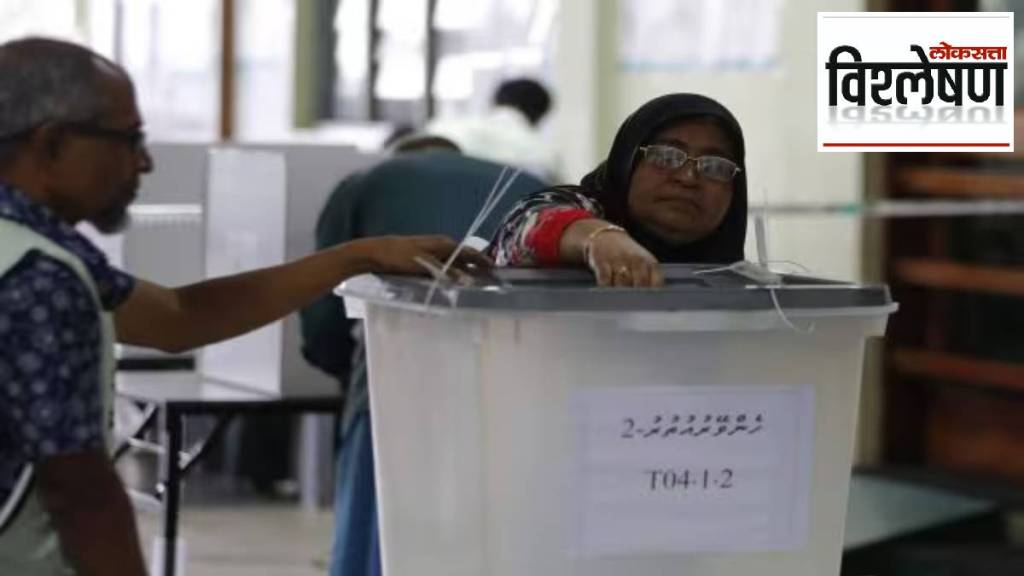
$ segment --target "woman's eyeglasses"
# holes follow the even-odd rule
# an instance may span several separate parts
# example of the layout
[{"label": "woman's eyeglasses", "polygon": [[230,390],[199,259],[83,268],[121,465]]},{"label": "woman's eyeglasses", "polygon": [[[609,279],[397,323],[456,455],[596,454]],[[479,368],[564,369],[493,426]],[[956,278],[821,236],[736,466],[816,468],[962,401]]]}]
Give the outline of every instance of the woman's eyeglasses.
[{"label": "woman's eyeglasses", "polygon": [[741,170],[736,163],[726,158],[708,155],[697,157],[692,157],[685,151],[673,146],[658,144],[654,144],[638,148],[644,160],[660,170],[675,171],[682,167],[690,160],[694,161],[698,177],[729,184]]}]

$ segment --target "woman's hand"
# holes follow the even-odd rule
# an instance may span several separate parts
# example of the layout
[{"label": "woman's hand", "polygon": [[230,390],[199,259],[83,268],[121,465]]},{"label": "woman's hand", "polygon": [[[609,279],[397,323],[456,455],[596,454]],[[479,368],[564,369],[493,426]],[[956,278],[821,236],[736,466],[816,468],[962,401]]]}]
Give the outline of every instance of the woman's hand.
[{"label": "woman's hand", "polygon": [[594,272],[599,286],[632,287],[659,287],[664,285],[664,277],[658,260],[624,231],[616,229],[597,234],[590,241],[586,265]]}]

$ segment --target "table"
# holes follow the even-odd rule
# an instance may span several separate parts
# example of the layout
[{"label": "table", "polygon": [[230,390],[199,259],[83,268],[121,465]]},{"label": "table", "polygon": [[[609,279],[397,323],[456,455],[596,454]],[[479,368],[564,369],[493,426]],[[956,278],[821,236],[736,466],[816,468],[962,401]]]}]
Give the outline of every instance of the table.
[{"label": "table", "polygon": [[[209,447],[219,440],[231,418],[238,415],[264,413],[300,414],[321,413],[339,414],[342,404],[341,396],[337,394],[310,396],[282,396],[204,377],[194,372],[164,371],[146,372],[119,372],[116,379],[116,392],[118,397],[141,404],[144,408],[142,422],[120,440],[114,450],[115,461],[134,448],[148,449],[158,453],[161,461],[161,480],[154,495],[163,506],[163,576],[175,575],[176,550],[182,478],[203,456]],[[183,445],[184,420],[196,415],[213,415],[219,418],[208,436],[186,451]],[[159,425],[159,445],[146,441],[145,436],[155,425]]]},{"label": "table", "polygon": [[[923,574],[929,568],[919,567],[909,571],[901,562],[907,562],[908,552],[936,546],[953,554],[960,550],[958,560],[972,564],[976,559],[966,558],[963,546],[982,544],[999,553],[1005,534],[1003,515],[1010,503],[991,495],[911,478],[866,471],[855,471],[851,479],[844,543],[843,576],[882,575],[896,573]],[[940,560],[930,559],[928,566],[941,564]],[[954,572],[935,572],[945,574]]]},{"label": "table", "polygon": [[957,494],[944,490],[876,476],[855,473],[851,480],[843,548],[850,550],[872,545],[942,525],[991,513],[998,509],[996,503],[985,499]]}]

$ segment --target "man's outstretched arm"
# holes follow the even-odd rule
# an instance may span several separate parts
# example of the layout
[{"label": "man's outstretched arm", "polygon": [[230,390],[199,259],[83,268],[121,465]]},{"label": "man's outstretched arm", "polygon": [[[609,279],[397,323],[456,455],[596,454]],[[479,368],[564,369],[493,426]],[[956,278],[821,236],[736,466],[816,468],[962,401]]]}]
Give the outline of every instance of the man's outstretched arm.
[{"label": "man's outstretched arm", "polygon": [[[421,274],[425,271],[416,259],[423,259],[438,265],[456,248],[455,242],[443,236],[398,237],[394,236],[354,240],[283,265],[205,281],[175,289],[167,288],[143,281],[138,282],[130,297],[116,310],[115,317],[119,342],[175,352],[191,349],[240,335],[279,319],[305,306],[346,279],[362,273]],[[460,260],[486,266],[488,261],[477,253],[468,250]]]}]

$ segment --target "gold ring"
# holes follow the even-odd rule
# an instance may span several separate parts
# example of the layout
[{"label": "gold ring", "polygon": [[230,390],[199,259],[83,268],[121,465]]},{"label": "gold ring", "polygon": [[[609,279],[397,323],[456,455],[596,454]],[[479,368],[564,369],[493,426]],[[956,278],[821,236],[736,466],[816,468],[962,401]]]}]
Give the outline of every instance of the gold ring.
[{"label": "gold ring", "polygon": [[629,268],[625,266],[623,266],[619,268],[619,275],[628,275],[630,272]]}]

